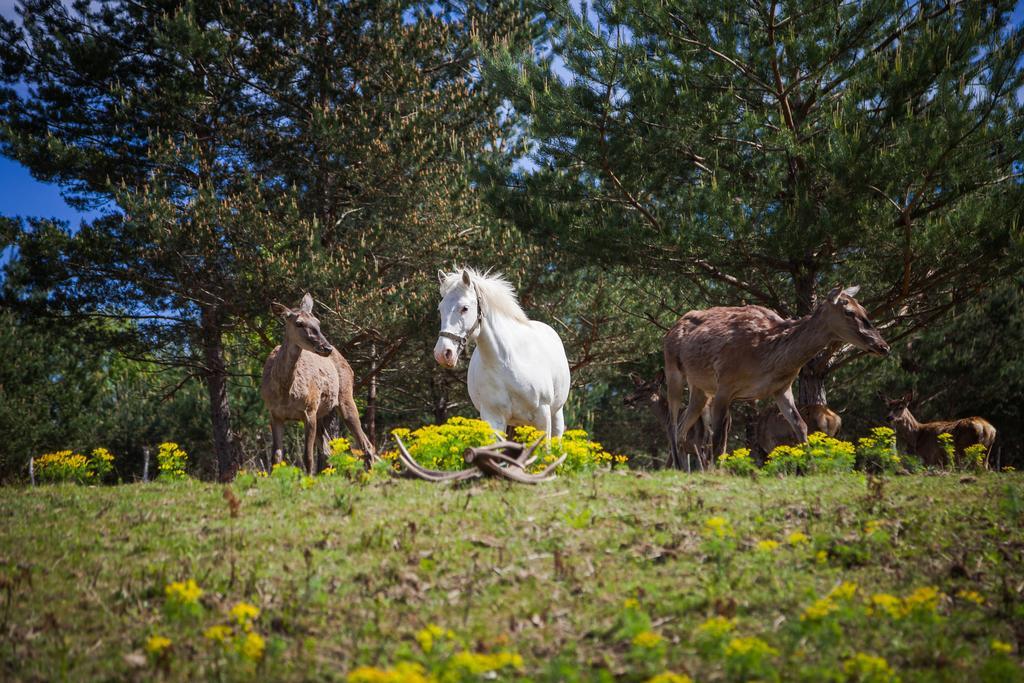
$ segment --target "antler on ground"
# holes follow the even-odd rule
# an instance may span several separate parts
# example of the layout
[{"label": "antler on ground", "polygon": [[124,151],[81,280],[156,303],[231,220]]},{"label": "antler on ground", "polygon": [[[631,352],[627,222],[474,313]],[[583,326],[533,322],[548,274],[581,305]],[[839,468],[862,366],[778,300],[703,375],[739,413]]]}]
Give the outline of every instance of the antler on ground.
[{"label": "antler on ground", "polygon": [[400,438],[395,436],[399,449],[399,459],[403,466],[405,476],[436,482],[469,480],[486,474],[499,477],[520,483],[535,484],[553,479],[555,469],[565,460],[566,454],[537,473],[529,473],[525,469],[536,460],[535,451],[543,437],[538,439],[528,447],[511,441],[503,441],[484,447],[467,448],[464,454],[464,460],[472,467],[457,471],[441,471],[424,468],[408,452]]}]

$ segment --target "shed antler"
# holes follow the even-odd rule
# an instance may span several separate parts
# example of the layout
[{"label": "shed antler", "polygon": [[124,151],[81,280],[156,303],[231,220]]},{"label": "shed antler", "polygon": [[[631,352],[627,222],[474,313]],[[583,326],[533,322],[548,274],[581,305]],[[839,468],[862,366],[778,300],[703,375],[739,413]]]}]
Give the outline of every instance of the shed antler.
[{"label": "shed antler", "polygon": [[400,439],[396,434],[395,438],[399,448],[399,459],[404,469],[405,476],[436,482],[469,480],[485,475],[495,476],[521,483],[533,484],[552,480],[555,476],[554,471],[566,458],[565,454],[538,473],[529,473],[525,469],[536,461],[535,450],[543,438],[539,438],[528,447],[511,441],[502,441],[488,446],[467,448],[464,453],[464,459],[471,467],[457,471],[439,471],[425,468],[415,461]]}]

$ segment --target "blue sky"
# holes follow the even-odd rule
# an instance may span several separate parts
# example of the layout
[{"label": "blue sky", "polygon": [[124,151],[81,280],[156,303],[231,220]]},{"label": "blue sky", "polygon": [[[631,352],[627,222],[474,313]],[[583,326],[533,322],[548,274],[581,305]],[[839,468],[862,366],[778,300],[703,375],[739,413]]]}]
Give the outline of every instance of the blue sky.
[{"label": "blue sky", "polygon": [[[63,199],[57,185],[38,181],[20,164],[0,155],[0,215],[13,216],[37,216],[65,220],[75,224],[84,218],[89,218],[92,214],[83,214],[69,206]],[[0,0],[0,15],[10,19],[15,17],[14,8],[15,0]],[[1013,16],[1017,23],[1024,21],[1024,0],[1019,0]]]}]

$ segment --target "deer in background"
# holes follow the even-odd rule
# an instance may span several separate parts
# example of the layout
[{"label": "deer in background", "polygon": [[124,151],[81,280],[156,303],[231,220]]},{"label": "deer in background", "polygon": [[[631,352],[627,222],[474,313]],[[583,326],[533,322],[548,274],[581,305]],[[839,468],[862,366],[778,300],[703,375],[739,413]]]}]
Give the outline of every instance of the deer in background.
[{"label": "deer in background", "polygon": [[[795,445],[799,443],[791,425],[775,406],[771,406],[758,415],[756,431],[758,446],[765,457],[780,445]],[[822,432],[830,437],[836,437],[843,423],[839,415],[824,405],[806,405],[798,407],[798,412],[805,423],[808,433]]]},{"label": "deer in background", "polygon": [[[669,425],[668,405],[663,393],[664,381],[664,372],[659,372],[653,379],[644,381],[639,375],[631,373],[630,377],[634,384],[634,392],[624,397],[623,403],[628,406],[643,405],[648,405],[661,426],[667,433]],[[705,428],[705,424],[710,420],[710,413],[706,410],[703,416],[703,420],[697,422],[691,432],[684,436],[683,445],[683,451],[688,459],[692,455],[696,456],[702,470],[706,469],[710,443],[710,435]],[[670,459],[666,464],[670,468],[673,464]]]},{"label": "deer in background", "polygon": [[712,457],[716,459],[723,453],[727,442],[729,407],[733,401],[773,397],[800,442],[807,441],[807,428],[795,405],[791,387],[801,367],[820,351],[836,342],[847,343],[874,355],[885,356],[890,348],[870,321],[864,308],[853,298],[860,287],[844,289],[836,287],[818,304],[810,315],[797,319],[784,319],[775,312],[760,306],[720,307],[688,312],[666,333],[663,344],[669,417],[670,458],[677,467],[682,466],[677,441],[679,411],[684,385],[689,385],[689,402],[681,424],[681,432],[686,435],[700,418],[710,400],[711,406]]},{"label": "deer in background", "polygon": [[[982,444],[990,452],[996,436],[996,430],[992,424],[980,417],[971,417],[948,421],[940,421],[921,423],[910,413],[909,406],[914,400],[913,394],[909,394],[894,400],[885,399],[889,409],[888,419],[905,449],[920,458],[925,466],[944,467],[948,465],[945,451],[940,446],[938,436],[943,433],[948,433],[953,436],[954,456],[958,462],[962,461],[965,449],[976,444]],[[986,468],[988,458],[986,453]]]},{"label": "deer in background", "polygon": [[284,342],[271,352],[265,364],[260,393],[271,416],[274,464],[281,462],[283,453],[283,432],[286,421],[302,421],[305,425],[304,467],[309,475],[316,474],[315,450],[318,443],[326,450],[327,446],[325,431],[330,413],[336,410],[364,454],[365,462],[368,468],[374,456],[374,449],[361,427],[358,411],[353,398],[353,372],[348,362],[327,340],[321,332],[319,320],[312,315],[313,299],[307,292],[296,310],[277,303],[271,305],[272,312],[285,322]]}]

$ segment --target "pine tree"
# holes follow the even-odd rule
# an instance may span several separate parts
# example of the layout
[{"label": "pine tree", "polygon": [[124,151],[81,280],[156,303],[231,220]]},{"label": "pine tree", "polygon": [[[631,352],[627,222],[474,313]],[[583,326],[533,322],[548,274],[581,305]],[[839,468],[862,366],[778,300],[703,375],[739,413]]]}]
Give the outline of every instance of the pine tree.
[{"label": "pine tree", "polygon": [[[266,306],[273,299],[290,300],[311,289],[330,305],[336,324],[373,343],[402,338],[398,320],[421,336],[424,328],[406,315],[410,307],[433,309],[424,294],[433,287],[435,264],[458,252],[460,231],[476,233],[473,247],[501,244],[502,235],[471,220],[465,152],[488,144],[499,157],[504,136],[495,95],[480,82],[473,42],[518,44],[529,37],[530,25],[512,2],[485,12],[483,3],[195,3],[160,1],[61,4],[53,0],[28,0],[21,5],[22,23],[5,22],[0,30],[4,81],[0,151],[28,166],[36,177],[60,183],[70,201],[102,210],[102,217],[77,229],[27,222],[14,239],[20,255],[17,287],[34,286],[35,304],[66,319],[113,315],[136,323],[111,342],[121,350],[187,369],[206,384],[219,475],[230,477],[240,459],[228,394],[234,373],[249,371],[251,356],[264,356],[278,336]],[[398,349],[379,347],[371,376],[394,359]]]},{"label": "pine tree", "polygon": [[[577,13],[568,2],[549,4],[551,50],[541,58],[507,52],[496,55],[489,70],[530,124],[524,135],[536,144],[530,165],[491,167],[490,201],[521,228],[556,238],[591,262],[620,264],[636,273],[659,274],[665,293],[685,288],[689,307],[757,302],[787,315],[807,315],[822,292],[837,284],[863,284],[862,299],[891,342],[935,323],[954,306],[971,298],[989,282],[1021,268],[1022,154],[1022,37],[1009,20],[1014,2],[942,3],[871,0],[849,3],[763,0],[744,4],[694,0],[666,3],[625,0],[596,2],[592,12]],[[824,403],[826,375],[855,356],[832,347],[814,359],[801,374],[799,403]]]}]

